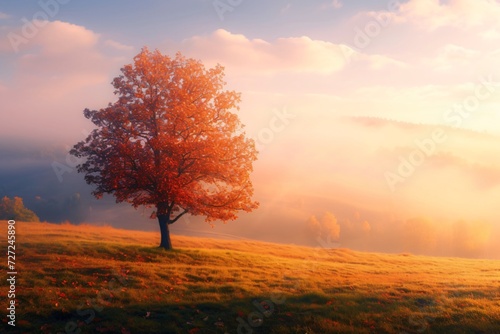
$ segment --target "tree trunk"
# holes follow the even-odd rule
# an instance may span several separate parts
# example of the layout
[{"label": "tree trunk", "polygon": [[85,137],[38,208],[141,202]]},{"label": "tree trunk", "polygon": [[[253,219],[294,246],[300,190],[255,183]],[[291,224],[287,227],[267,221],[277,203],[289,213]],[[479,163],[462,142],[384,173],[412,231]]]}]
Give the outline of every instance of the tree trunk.
[{"label": "tree trunk", "polygon": [[158,218],[160,229],[161,237],[161,241],[159,247],[164,249],[171,250],[172,246],[170,238],[169,227],[169,220],[167,215],[159,215]]}]

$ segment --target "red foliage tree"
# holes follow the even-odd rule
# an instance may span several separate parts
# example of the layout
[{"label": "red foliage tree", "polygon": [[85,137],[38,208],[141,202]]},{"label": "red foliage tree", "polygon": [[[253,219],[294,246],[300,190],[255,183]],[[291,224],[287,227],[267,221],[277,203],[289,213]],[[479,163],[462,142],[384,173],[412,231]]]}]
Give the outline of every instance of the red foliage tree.
[{"label": "red foliage tree", "polygon": [[100,110],[84,109],[84,116],[92,121],[97,127],[85,140],[75,144],[70,153],[77,157],[86,159],[78,167],[79,172],[84,173],[87,183],[95,185],[93,195],[99,198],[106,193],[114,195],[117,202],[128,202],[136,208],[140,206],[155,207],[161,234],[160,247],[171,249],[169,226],[186,214],[205,216],[208,222],[218,220],[226,221],[237,219],[237,211],[250,211],[258,207],[258,203],[252,200],[253,188],[250,178],[253,163],[257,157],[254,141],[245,137],[239,118],[230,109],[237,109],[241,94],[223,89],[223,68],[219,65],[207,70],[198,60],[184,58],[179,52],[174,59],[164,55],[158,51],[150,52],[146,47],[134,59],[134,63],[122,67],[122,74],[112,81],[118,101]]}]

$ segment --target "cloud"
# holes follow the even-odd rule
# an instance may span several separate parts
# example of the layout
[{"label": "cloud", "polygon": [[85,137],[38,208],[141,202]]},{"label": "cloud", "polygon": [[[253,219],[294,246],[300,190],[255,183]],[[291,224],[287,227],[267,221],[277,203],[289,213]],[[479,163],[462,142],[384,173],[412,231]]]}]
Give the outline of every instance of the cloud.
[{"label": "cloud", "polygon": [[453,44],[447,44],[440,48],[436,57],[432,59],[430,65],[439,70],[454,70],[457,68],[464,68],[469,66],[473,62],[477,60],[477,58],[481,56],[480,52],[476,50],[468,49],[464,47]]},{"label": "cloud", "polygon": [[41,29],[39,34],[34,40],[34,44],[41,46],[45,55],[54,56],[58,54],[64,54],[87,50],[95,47],[100,37],[100,35],[82,26],[77,25],[60,21],[46,23],[46,26]]},{"label": "cloud", "polygon": [[0,41],[0,51],[13,54],[22,54],[25,52],[29,52],[37,47],[43,47],[43,52],[47,55],[55,55],[64,53],[70,50],[81,49],[87,49],[95,46],[101,36],[82,26],[60,21],[35,21],[26,21],[20,26],[5,27],[5,38]]},{"label": "cloud", "polygon": [[498,18],[500,15],[500,5],[497,1],[485,0],[452,0],[445,2],[438,0],[411,0],[406,3],[401,4],[399,15],[401,19],[411,22],[424,29],[431,31],[441,27],[453,27],[466,30],[473,27],[482,26],[493,26],[498,27]]},{"label": "cloud", "polygon": [[314,40],[306,36],[279,38],[272,41],[268,41],[261,39],[250,39],[241,34],[235,34],[220,28],[208,36],[194,36],[183,41],[180,47],[186,54],[203,60],[211,64],[220,63],[234,71],[259,75],[266,74],[284,74],[288,73],[296,75],[328,75],[335,74],[348,67],[359,68],[371,70],[391,69],[405,67],[404,63],[387,56],[378,54],[366,54],[358,52],[347,46],[322,40]]},{"label": "cloud", "polygon": [[126,51],[130,51],[134,50],[134,47],[132,46],[126,45],[116,41],[107,39],[104,43],[105,45],[115,49],[117,50]]},{"label": "cloud", "polygon": [[268,73],[288,71],[295,72],[332,73],[341,70],[346,64],[346,59],[340,45],[318,40],[314,40],[305,36],[301,37],[279,38],[271,43],[261,39],[250,39],[240,34],[233,34],[220,28],[208,36],[196,36],[183,41],[182,48],[192,55],[203,55],[204,59],[215,61],[226,65],[248,70]]},{"label": "cloud", "polygon": [[393,126],[400,127],[404,129],[415,129],[422,125],[412,123],[393,120],[385,119],[378,117],[359,116],[355,117],[349,116],[344,116],[343,119],[366,127],[377,128],[388,126]]},{"label": "cloud", "polygon": [[379,70],[389,68],[395,69],[399,69],[403,68],[407,66],[404,62],[393,59],[387,56],[374,54],[376,55],[361,55],[360,57],[367,62],[370,69],[375,70]]},{"label": "cloud", "polygon": [[114,62],[99,50],[100,35],[84,27],[59,21],[49,22],[29,44],[26,49],[17,59],[15,78],[19,89],[26,92],[33,88],[32,93],[43,99],[58,98],[80,89],[103,83],[109,79],[110,66]]},{"label": "cloud", "polygon": [[[80,138],[82,130],[89,130],[92,125],[80,114],[84,108],[107,104],[112,96],[113,89],[109,83],[114,75],[123,64],[124,58],[117,57],[116,53],[109,55],[100,35],[82,26],[59,21],[45,23],[35,36],[27,42],[17,54],[12,49],[8,51],[16,57],[7,57],[7,65],[10,70],[8,79],[0,90],[3,112],[0,116],[4,128],[0,137],[19,137],[21,130],[25,138],[34,138],[38,141],[57,141],[61,142],[62,138]],[[65,127],[59,127],[54,132],[54,125],[64,123]],[[124,55],[128,51],[117,51]],[[0,73],[0,80],[4,79]]]},{"label": "cloud", "polygon": [[500,30],[498,29],[491,29],[483,31],[479,34],[483,39],[488,40],[495,40],[500,39]]},{"label": "cloud", "polygon": [[[490,42],[500,39],[500,24],[497,19],[500,15],[500,2],[491,0],[410,0],[405,2],[399,1],[399,6],[377,11],[361,11],[351,17],[338,31],[351,31],[355,29],[358,33],[338,33],[342,41],[347,38],[352,40],[351,45],[366,39],[366,44],[365,54],[376,49],[379,54],[399,59],[407,64],[410,71],[402,73],[411,80],[419,79],[428,83],[438,79],[442,81],[447,78],[441,76],[445,71],[451,81],[457,82],[481,73],[497,72],[496,59],[487,54],[495,49],[495,44]],[[433,66],[431,70],[438,70],[438,73],[429,73],[429,65]],[[447,57],[452,62],[446,63]]]},{"label": "cloud", "polygon": [[5,13],[1,12],[0,13],[0,20],[7,19],[11,17],[11,16]]},{"label": "cloud", "polygon": [[[342,119],[349,122],[366,127],[373,128],[380,128],[391,127],[398,128],[407,133],[410,131],[412,135],[416,135],[431,132],[436,129],[437,125],[433,124],[407,122],[398,120],[371,116],[343,116]],[[500,138],[496,135],[464,128],[460,128],[442,125],[438,127],[445,129],[446,132],[455,137],[467,138],[467,140],[474,140],[488,142],[500,142]]]}]

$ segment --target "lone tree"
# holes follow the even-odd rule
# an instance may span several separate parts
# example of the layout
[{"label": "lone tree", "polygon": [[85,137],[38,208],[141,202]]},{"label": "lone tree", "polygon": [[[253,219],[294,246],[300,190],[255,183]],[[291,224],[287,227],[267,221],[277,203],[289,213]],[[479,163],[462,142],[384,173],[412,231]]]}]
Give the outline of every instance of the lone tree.
[{"label": "lone tree", "polygon": [[250,178],[253,162],[258,158],[254,141],[245,137],[239,118],[230,109],[239,109],[240,93],[224,90],[223,68],[219,65],[207,70],[200,61],[185,58],[179,52],[174,59],[161,54],[158,50],[151,52],[145,47],[134,59],[134,63],[124,66],[121,70],[122,74],[112,81],[118,101],[100,110],[84,109],[84,116],[92,121],[96,127],[85,140],[75,144],[70,153],[84,161],[77,166],[79,172],[84,173],[86,182],[95,185],[93,195],[100,199],[105,193],[114,195],[117,202],[128,202],[136,208],[140,206],[155,207],[152,218],[157,217],[161,234],[160,248],[171,249],[169,226],[186,214],[205,216],[207,222],[219,220],[225,221],[237,219],[237,211],[249,212],[258,207],[258,203],[252,200],[253,188]]}]

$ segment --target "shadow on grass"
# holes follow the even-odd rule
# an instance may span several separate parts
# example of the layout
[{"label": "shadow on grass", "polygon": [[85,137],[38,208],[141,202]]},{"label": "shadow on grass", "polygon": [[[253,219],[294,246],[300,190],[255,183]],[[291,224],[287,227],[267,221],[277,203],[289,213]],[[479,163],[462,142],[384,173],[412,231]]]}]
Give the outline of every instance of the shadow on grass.
[{"label": "shadow on grass", "polygon": [[22,315],[24,321],[22,330],[18,327],[19,333],[223,333],[300,333],[303,326],[304,316],[313,313],[307,310],[296,312],[291,310],[300,309],[300,304],[304,305],[310,303],[327,303],[327,298],[312,294],[307,294],[302,296],[281,300],[279,305],[271,301],[269,296],[258,296],[227,301],[190,304],[181,302],[174,304],[146,303],[117,307],[112,305],[95,307],[82,307],[75,306],[75,310],[71,312],[64,310],[42,310],[38,313],[30,313]]},{"label": "shadow on grass", "polygon": [[[13,333],[170,333],[222,333],[272,333],[276,334],[295,333],[476,333],[494,334],[500,333],[497,320],[484,318],[479,315],[472,321],[449,318],[441,314],[430,314],[425,307],[433,304],[432,300],[426,300],[415,298],[405,301],[405,304],[392,303],[375,296],[329,296],[307,293],[299,295],[282,296],[278,299],[263,295],[234,300],[207,302],[192,304],[180,302],[176,303],[143,303],[118,307],[112,304],[95,307],[90,306],[82,307],[75,306],[75,310],[41,310],[37,313],[19,314],[19,319],[24,322]],[[413,305],[414,309],[410,311],[407,305]]]}]

